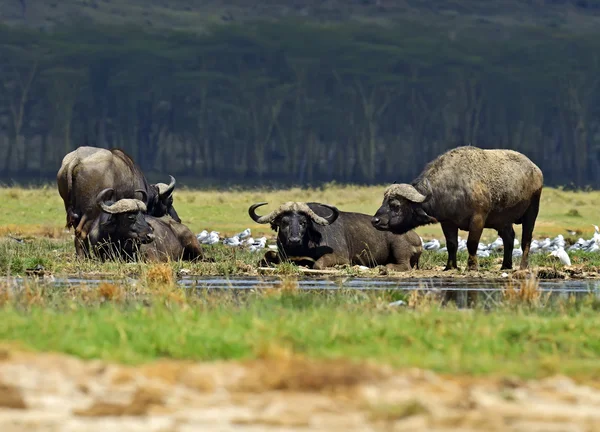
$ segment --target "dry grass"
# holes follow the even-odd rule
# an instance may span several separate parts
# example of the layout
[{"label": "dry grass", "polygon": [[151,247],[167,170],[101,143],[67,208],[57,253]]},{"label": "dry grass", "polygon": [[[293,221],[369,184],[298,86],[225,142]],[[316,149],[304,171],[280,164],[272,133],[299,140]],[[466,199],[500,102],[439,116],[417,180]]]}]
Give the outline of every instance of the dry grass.
[{"label": "dry grass", "polygon": [[[331,184],[320,188],[293,188],[277,190],[232,190],[228,191],[208,190],[177,189],[175,193],[175,206],[183,220],[195,233],[204,229],[220,231],[222,235],[231,235],[248,227],[252,228],[254,237],[273,234],[269,226],[256,224],[248,217],[247,210],[252,203],[265,201],[270,204],[260,209],[266,213],[281,203],[289,200],[322,202],[334,205],[342,210],[374,214],[381,203],[386,185],[372,186],[360,186]],[[0,188],[0,200],[3,204],[3,211],[0,215],[0,235],[30,236],[55,238],[69,236],[73,233],[64,231],[65,218],[64,205],[54,184],[43,188],[32,189],[24,188]],[[566,229],[581,231],[581,235],[587,238],[593,234],[592,224],[598,224],[597,209],[600,205],[600,192],[569,192],[554,188],[547,188],[543,191],[540,213],[534,234],[538,237],[554,236],[560,233],[566,235]],[[439,224],[416,229],[423,238],[443,238]],[[484,238],[495,239],[497,235],[493,230],[484,230]],[[519,237],[520,226],[516,226]]]},{"label": "dry grass", "polygon": [[536,277],[533,275],[521,280],[509,280],[503,292],[503,298],[504,302],[510,305],[522,305],[539,306],[542,298],[541,292],[539,286],[539,282]]}]

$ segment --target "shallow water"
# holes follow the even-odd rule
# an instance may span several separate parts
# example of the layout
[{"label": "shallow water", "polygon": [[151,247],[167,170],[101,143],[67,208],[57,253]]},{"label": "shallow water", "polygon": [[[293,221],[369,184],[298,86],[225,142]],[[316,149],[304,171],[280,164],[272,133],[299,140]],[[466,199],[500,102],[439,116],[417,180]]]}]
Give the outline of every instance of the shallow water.
[{"label": "shallow water", "polygon": [[[457,278],[416,278],[412,279],[372,278],[341,276],[334,276],[326,278],[319,278],[301,277],[297,279],[298,289],[305,290],[336,290],[345,289],[366,291],[389,290],[410,291],[459,292],[483,292],[490,293],[503,291],[508,283],[508,279],[489,279],[475,278],[471,279]],[[274,287],[281,283],[281,278],[274,276],[185,276],[176,281],[179,285],[189,289],[216,290],[250,290],[258,288]],[[583,294],[592,293],[600,296],[600,280],[574,280],[539,280],[539,287],[542,292],[561,294]],[[88,278],[55,278],[51,280],[44,280],[43,283],[57,288],[81,285],[93,286],[105,282],[115,282],[136,283],[136,279]],[[19,285],[35,278],[10,278],[11,281]],[[8,278],[0,278],[7,283]],[[516,287],[520,281],[514,281]]]}]

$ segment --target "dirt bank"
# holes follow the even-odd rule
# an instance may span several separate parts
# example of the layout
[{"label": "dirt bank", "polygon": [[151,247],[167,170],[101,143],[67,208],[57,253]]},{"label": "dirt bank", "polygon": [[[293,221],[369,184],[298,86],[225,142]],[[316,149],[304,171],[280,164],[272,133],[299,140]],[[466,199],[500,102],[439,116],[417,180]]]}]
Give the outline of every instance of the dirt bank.
[{"label": "dirt bank", "polygon": [[600,385],[582,385],[562,376],[536,381],[524,381],[516,379],[445,377],[422,370],[395,371],[381,366],[356,365],[342,361],[326,362],[309,361],[283,354],[260,361],[200,363],[167,361],[136,367],[128,367],[97,361],[84,361],[63,355],[26,353],[3,348],[0,352],[0,428],[3,432],[64,431],[248,431],[377,431],[381,430],[408,431],[585,431],[600,430]]}]

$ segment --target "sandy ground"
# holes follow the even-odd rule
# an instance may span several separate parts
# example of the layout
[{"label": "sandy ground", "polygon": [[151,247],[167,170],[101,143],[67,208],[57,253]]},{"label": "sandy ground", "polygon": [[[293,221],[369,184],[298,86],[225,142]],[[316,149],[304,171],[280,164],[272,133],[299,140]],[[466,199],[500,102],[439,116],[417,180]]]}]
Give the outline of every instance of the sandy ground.
[{"label": "sandy ground", "polygon": [[316,362],[283,355],[257,361],[202,363],[165,361],[137,367],[128,367],[96,361],[84,361],[64,355],[30,353],[3,348],[0,352],[0,428],[1,432],[42,431],[162,431],[362,431],[480,431],[575,432],[600,430],[600,386],[578,384],[566,377],[553,377],[538,381],[524,381],[514,378],[468,378],[446,377],[422,370],[395,371],[381,366],[351,364],[346,362]]}]

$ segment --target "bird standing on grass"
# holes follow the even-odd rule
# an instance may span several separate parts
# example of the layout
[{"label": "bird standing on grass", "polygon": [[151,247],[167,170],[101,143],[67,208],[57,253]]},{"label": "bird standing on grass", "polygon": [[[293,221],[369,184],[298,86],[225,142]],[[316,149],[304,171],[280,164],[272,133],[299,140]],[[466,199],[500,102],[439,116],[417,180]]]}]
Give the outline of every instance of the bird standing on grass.
[{"label": "bird standing on grass", "polygon": [[563,265],[567,266],[571,266],[571,263],[570,258],[566,251],[561,247],[556,250],[551,252],[548,256],[553,256],[558,258]]}]

